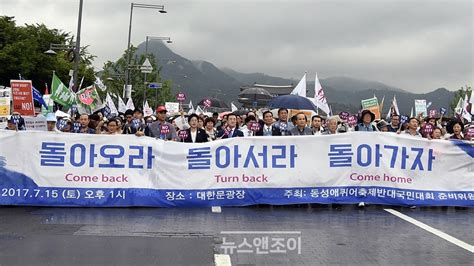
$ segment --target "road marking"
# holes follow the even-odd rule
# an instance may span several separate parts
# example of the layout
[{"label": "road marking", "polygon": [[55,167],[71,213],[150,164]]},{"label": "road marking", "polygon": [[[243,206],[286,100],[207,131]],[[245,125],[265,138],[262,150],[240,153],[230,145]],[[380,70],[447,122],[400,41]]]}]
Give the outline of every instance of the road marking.
[{"label": "road marking", "polygon": [[214,254],[214,261],[216,266],[231,266],[231,260],[229,255],[225,254]]},{"label": "road marking", "polygon": [[395,210],[391,209],[383,209],[386,211],[398,217],[419,227],[443,239],[471,252],[472,253],[474,253],[474,246],[467,243],[449,235],[439,230],[419,221],[412,218]]},{"label": "road marking", "polygon": [[221,207],[219,206],[212,206],[211,209],[212,213],[221,213],[222,211]]},{"label": "road marking", "polygon": [[301,231],[221,231],[220,234],[301,234]]}]

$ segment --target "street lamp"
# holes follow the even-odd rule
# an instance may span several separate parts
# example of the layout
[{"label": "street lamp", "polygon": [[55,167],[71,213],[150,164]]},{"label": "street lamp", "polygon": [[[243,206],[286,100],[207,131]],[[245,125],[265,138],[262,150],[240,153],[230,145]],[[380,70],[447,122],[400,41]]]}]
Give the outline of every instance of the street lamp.
[{"label": "street lamp", "polygon": [[[158,40],[165,41],[168,43],[172,43],[172,41],[170,37],[166,37],[146,36],[145,55],[146,58],[145,61],[141,67],[141,72],[144,73],[144,84],[145,88],[144,93],[144,102],[146,99],[147,89],[147,73],[151,73],[153,69],[149,61],[148,56],[148,42],[151,40]],[[157,91],[159,89],[156,89],[156,93]]]},{"label": "street lamp", "polygon": [[[60,50],[64,50],[69,52],[67,54],[67,58],[70,62],[74,62],[73,67],[74,68],[72,76],[73,76],[73,82],[74,86],[72,89],[75,91],[77,91],[73,88],[78,88],[77,85],[77,74],[80,56],[77,49],[76,50],[77,45],[75,44],[62,44],[50,43],[50,45],[49,50],[45,51],[44,54],[53,55],[57,55],[56,51]],[[72,54],[72,59],[71,56],[71,52]]]},{"label": "street lamp", "polygon": [[170,37],[160,37],[150,36],[146,36],[146,41],[145,54],[147,58],[148,56],[148,44],[149,40],[160,40],[165,41],[169,44],[173,42],[172,41]]},{"label": "street lamp", "polygon": [[58,54],[54,51],[57,50],[67,50],[75,52],[74,50],[75,48],[75,44],[69,44],[71,45],[65,44],[60,44],[50,43],[50,47],[49,50],[45,51],[44,54],[54,55]]},{"label": "street lamp", "polygon": [[80,58],[80,40],[81,28],[82,14],[83,0],[80,0],[79,7],[78,22],[76,40],[74,63],[74,71],[73,76],[74,88],[78,89],[78,73]]},{"label": "street lamp", "polygon": [[151,9],[155,9],[159,11],[159,13],[168,13],[165,10],[163,5],[142,4],[136,3],[131,3],[130,19],[129,26],[128,40],[127,49],[127,58],[126,79],[126,85],[129,85],[130,81],[130,72],[128,68],[128,66],[130,63],[131,58],[130,47],[131,37],[132,23],[133,9],[134,7],[138,8]]},{"label": "street lamp", "polygon": [[47,54],[54,55],[57,53],[53,50],[68,50],[72,51],[74,57],[73,58],[74,63],[73,66],[73,92],[74,90],[75,92],[78,87],[78,73],[80,58],[80,40],[81,28],[82,14],[83,0],[79,0],[79,7],[78,22],[76,40],[75,45],[52,44],[51,42],[50,47],[51,48],[43,53]]}]

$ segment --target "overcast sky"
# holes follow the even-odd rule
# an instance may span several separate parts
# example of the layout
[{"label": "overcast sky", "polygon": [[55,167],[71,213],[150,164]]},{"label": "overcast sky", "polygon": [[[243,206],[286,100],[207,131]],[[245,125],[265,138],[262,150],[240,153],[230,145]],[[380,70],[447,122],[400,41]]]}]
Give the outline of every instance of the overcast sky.
[{"label": "overcast sky", "polygon": [[[219,67],[227,67],[244,73],[261,72],[270,75],[298,79],[308,70],[308,79],[314,79],[314,73],[318,72],[319,77],[345,76],[378,81],[413,92],[427,92],[442,86],[454,90],[473,83],[473,4],[471,0],[419,0],[409,1],[367,0],[235,1],[228,0],[200,1],[169,0],[163,1],[137,0],[137,3],[163,4],[168,12],[164,15],[149,9],[133,9],[132,42],[136,46],[148,36],[170,36],[174,42],[170,48],[175,52],[189,59],[209,61]],[[98,57],[94,63],[100,69],[105,61],[117,59],[127,47],[130,1],[118,0],[84,0],[81,41],[81,45],[90,45],[89,51]],[[40,23],[69,32],[76,32],[79,0],[0,0],[0,15],[16,16],[17,24]]]}]

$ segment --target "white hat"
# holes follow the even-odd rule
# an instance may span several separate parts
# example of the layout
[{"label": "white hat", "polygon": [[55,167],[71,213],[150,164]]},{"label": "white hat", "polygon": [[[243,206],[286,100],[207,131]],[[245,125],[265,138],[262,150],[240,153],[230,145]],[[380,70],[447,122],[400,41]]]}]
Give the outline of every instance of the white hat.
[{"label": "white hat", "polygon": [[55,122],[57,121],[56,117],[54,113],[48,113],[46,117],[46,121],[49,122]]}]

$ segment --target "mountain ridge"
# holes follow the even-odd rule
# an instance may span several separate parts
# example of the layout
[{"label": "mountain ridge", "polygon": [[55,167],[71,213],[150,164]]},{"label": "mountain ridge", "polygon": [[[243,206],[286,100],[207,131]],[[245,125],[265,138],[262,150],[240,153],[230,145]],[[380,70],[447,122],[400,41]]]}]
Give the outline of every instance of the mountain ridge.
[{"label": "mountain ridge", "polygon": [[[296,85],[299,80],[295,80],[272,76],[262,73],[242,73],[227,67],[218,68],[210,62],[203,60],[190,60],[175,53],[161,41],[149,41],[148,52],[153,53],[161,69],[160,73],[164,79],[171,79],[173,83],[173,93],[180,91],[185,92],[188,98],[194,102],[198,102],[207,97],[219,97],[229,104],[232,100],[236,104],[241,85],[242,86],[256,84],[254,83],[273,85]],[[360,100],[378,96],[379,103],[385,96],[384,107],[382,113],[386,113],[390,106],[391,99],[396,95],[399,108],[403,114],[409,114],[410,110],[414,105],[414,99],[425,99],[432,102],[432,108],[437,110],[441,107],[449,109],[449,105],[455,94],[444,88],[439,88],[428,93],[421,93],[415,94],[380,82],[341,76],[320,78],[321,85],[322,85],[329,103],[335,113],[342,111],[348,111],[354,113],[360,109]],[[311,98],[314,94],[314,81],[308,81],[307,86],[307,95]],[[138,46],[137,54],[143,54],[145,50],[145,41]],[[169,64],[169,60],[177,62]]]}]

